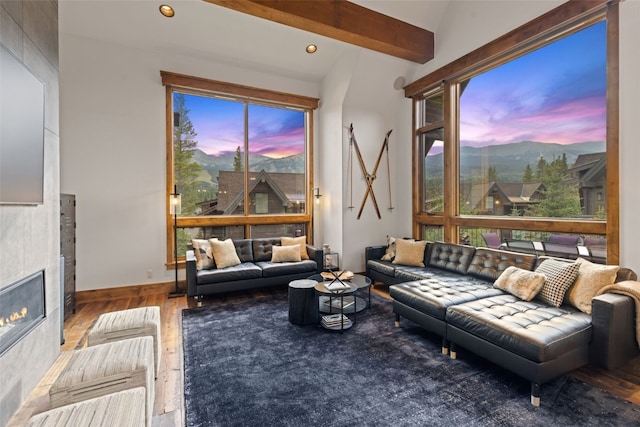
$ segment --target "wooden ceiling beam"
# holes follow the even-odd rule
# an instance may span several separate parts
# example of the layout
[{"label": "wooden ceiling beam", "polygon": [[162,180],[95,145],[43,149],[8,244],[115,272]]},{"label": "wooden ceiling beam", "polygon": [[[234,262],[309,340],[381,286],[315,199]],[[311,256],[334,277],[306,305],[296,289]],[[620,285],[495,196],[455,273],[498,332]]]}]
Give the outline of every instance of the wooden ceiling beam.
[{"label": "wooden ceiling beam", "polygon": [[421,64],[434,58],[434,33],[432,32],[344,0],[204,0],[204,1],[275,22],[300,29]]}]

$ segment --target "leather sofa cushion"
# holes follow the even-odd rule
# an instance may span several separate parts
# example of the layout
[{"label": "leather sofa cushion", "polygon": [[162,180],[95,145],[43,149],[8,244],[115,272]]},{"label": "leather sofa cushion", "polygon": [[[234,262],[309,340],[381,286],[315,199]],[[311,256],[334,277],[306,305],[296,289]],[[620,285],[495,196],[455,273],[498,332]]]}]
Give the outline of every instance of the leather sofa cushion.
[{"label": "leather sofa cushion", "polygon": [[[512,352],[535,362],[544,362],[552,360],[563,354],[583,346],[588,346],[591,339],[592,328],[590,316],[569,307],[552,307],[540,301],[524,301],[510,294],[503,294],[450,307],[447,311],[446,318],[447,323]],[[464,342],[458,343],[464,348]]]},{"label": "leather sofa cushion", "polygon": [[368,260],[367,263],[368,268],[381,273],[392,277],[395,275],[395,271],[397,266],[393,265],[391,261],[373,260]]},{"label": "leather sofa cushion", "polygon": [[256,263],[258,267],[262,269],[262,277],[271,277],[282,276],[290,274],[296,274],[308,272],[311,275],[317,272],[317,263],[312,260],[305,260],[297,262],[289,262],[273,263],[266,261],[261,261]]},{"label": "leather sofa cushion", "polygon": [[476,277],[494,282],[508,267],[512,266],[527,270],[533,270],[536,260],[536,256],[531,254],[526,254],[488,248],[477,248],[475,252],[472,260],[467,270],[467,274]]},{"label": "leather sofa cushion", "polygon": [[201,270],[197,272],[197,281],[198,285],[210,284],[230,281],[254,279],[262,277],[262,269],[254,263],[249,262],[245,262],[235,266],[210,270]]},{"label": "leather sofa cushion", "polygon": [[451,243],[436,242],[429,245],[431,246],[428,266],[435,267],[445,270],[461,274],[465,274],[475,252],[475,248],[471,246],[460,245]]},{"label": "leather sofa cushion", "polygon": [[253,239],[252,243],[253,257],[253,262],[266,261],[270,261],[272,257],[272,245],[280,245],[280,239],[274,238],[271,239],[267,238],[261,238],[259,239]]},{"label": "leather sofa cushion", "polygon": [[459,275],[457,280],[444,281],[437,277],[393,285],[389,287],[390,296],[395,300],[436,318],[444,320],[446,311],[448,307],[477,299],[502,294],[499,289],[493,288],[491,284]]},{"label": "leather sofa cushion", "polygon": [[243,239],[239,240],[233,240],[237,253],[241,263],[253,262],[254,260],[253,256],[252,239]]}]

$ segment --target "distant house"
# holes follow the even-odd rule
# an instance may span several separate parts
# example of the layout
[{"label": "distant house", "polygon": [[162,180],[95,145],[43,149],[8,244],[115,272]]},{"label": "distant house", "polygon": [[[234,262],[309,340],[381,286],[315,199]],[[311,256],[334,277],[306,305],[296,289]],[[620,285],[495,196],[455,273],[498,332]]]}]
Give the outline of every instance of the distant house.
[{"label": "distant house", "polygon": [[606,207],[606,153],[602,152],[600,153],[581,154],[577,157],[572,167],[567,170],[567,183],[578,186],[582,211],[585,216],[604,215]]},{"label": "distant house", "polygon": [[464,211],[488,215],[513,215],[515,209],[519,215],[523,215],[526,209],[540,202],[544,197],[545,186],[541,183],[505,183],[489,182],[491,183],[473,184],[461,184],[461,195],[463,195],[461,210]]},{"label": "distant house", "polygon": [[[300,213],[305,212],[305,175],[301,173],[261,172],[249,172],[249,214],[267,214]],[[218,190],[217,199],[199,204],[202,210],[201,215],[242,215],[244,211],[244,172],[230,171],[220,171],[218,177]]]}]

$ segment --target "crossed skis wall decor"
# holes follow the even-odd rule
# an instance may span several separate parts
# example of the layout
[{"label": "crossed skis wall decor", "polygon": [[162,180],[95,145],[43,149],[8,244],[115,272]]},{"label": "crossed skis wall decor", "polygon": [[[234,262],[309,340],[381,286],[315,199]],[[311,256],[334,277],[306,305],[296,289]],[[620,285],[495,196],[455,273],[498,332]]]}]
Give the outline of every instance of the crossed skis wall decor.
[{"label": "crossed skis wall decor", "polygon": [[389,130],[386,134],[375,164],[372,173],[369,173],[366,167],[353,130],[353,124],[351,124],[349,130],[349,139],[350,149],[349,154],[350,204],[349,209],[353,209],[353,156],[352,152],[355,151],[362,173],[367,185],[365,193],[358,212],[357,219],[360,219],[367,200],[370,196],[378,218],[381,219],[381,216],[374,190],[373,184],[377,177],[377,172],[383,156],[386,152],[387,175],[388,179],[389,205],[389,210],[393,209],[392,203],[391,190],[389,152],[388,154],[389,138],[392,130]]}]

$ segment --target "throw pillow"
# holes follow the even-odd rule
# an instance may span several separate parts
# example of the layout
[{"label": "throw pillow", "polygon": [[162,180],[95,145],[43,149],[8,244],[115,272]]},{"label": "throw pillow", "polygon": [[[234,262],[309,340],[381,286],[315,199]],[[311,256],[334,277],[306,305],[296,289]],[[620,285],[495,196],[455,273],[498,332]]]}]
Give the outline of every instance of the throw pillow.
[{"label": "throw pillow", "polygon": [[381,260],[389,261],[393,261],[394,258],[396,254],[396,243],[395,245],[396,238],[388,236],[387,237],[387,247],[385,253],[381,258]]},{"label": "throw pillow", "polygon": [[399,264],[413,266],[424,267],[424,253],[427,242],[423,240],[419,241],[415,241],[402,239],[396,239],[396,255],[393,261],[394,264]]},{"label": "throw pillow", "polygon": [[223,241],[217,240],[210,240],[211,245],[214,258],[217,268],[223,268],[238,265],[241,263],[236,251],[234,243],[231,239],[227,239]]},{"label": "throw pillow", "polygon": [[196,258],[196,270],[210,269],[215,268],[214,260],[210,242],[209,240],[199,239],[192,239],[191,242],[194,250],[194,254]]},{"label": "throw pillow", "polygon": [[607,265],[595,264],[582,258],[578,258],[579,272],[574,284],[570,287],[565,296],[565,302],[586,313],[591,314],[592,299],[602,287],[613,284],[615,280],[620,267],[616,265]]},{"label": "throw pillow", "polygon": [[272,256],[271,261],[272,263],[291,262],[297,262],[301,261],[301,255],[299,250],[297,246],[275,246],[275,244],[272,248]]},{"label": "throw pillow", "polygon": [[514,266],[508,266],[494,282],[494,287],[505,291],[523,300],[528,301],[532,300],[540,291],[544,285],[545,279],[544,274],[522,269]]},{"label": "throw pillow", "polygon": [[537,297],[546,303],[558,307],[562,304],[565,294],[569,288],[575,281],[578,274],[579,264],[572,262],[568,262],[552,259],[546,259],[534,270],[545,275],[545,283]]},{"label": "throw pillow", "polygon": [[281,237],[281,242],[282,246],[288,246],[299,245],[300,256],[301,260],[308,260],[309,258],[307,251],[306,244],[306,236],[295,237],[297,238],[285,237]]}]

